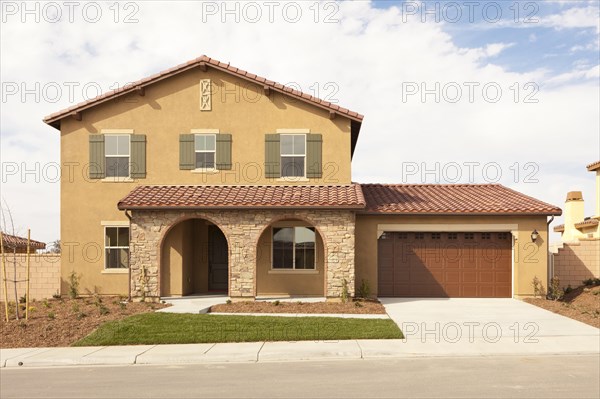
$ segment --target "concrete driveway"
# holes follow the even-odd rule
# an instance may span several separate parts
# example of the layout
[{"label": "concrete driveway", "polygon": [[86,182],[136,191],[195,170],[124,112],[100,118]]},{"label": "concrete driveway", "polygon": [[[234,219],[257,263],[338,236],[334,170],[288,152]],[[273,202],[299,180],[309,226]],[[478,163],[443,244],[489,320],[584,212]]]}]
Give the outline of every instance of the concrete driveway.
[{"label": "concrete driveway", "polygon": [[403,352],[427,355],[467,355],[530,354],[559,354],[600,353],[600,330],[591,326],[551,312],[515,299],[469,299],[459,298],[453,299],[437,298],[433,299],[411,298],[380,298],[390,316],[399,326],[405,335]]}]

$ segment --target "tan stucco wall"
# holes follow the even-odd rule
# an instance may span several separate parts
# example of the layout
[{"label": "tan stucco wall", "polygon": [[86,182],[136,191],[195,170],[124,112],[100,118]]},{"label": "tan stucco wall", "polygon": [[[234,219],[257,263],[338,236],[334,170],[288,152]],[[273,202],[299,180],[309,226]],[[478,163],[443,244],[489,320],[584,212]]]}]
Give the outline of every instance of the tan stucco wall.
[{"label": "tan stucco wall", "polygon": [[[92,290],[95,286],[104,294],[128,294],[128,278],[126,274],[103,274],[104,253],[102,221],[127,221],[125,214],[117,209],[116,203],[137,185],[163,184],[346,184],[351,182],[350,147],[350,120],[340,116],[330,121],[328,112],[295,99],[288,99],[277,93],[265,97],[262,89],[242,80],[209,68],[207,72],[195,69],[147,87],[143,97],[133,94],[115,99],[82,112],[82,122],[68,117],[61,121],[61,161],[63,168],[61,183],[61,241],[68,246],[62,258],[62,290],[66,289],[67,276],[74,269],[81,275],[81,287]],[[278,129],[309,129],[311,133],[321,133],[323,138],[323,177],[305,182],[290,183],[255,175],[257,171],[262,172],[265,147],[265,133],[276,133]],[[134,133],[147,135],[147,178],[132,182],[112,183],[88,179],[89,133],[102,133],[103,129],[132,129]],[[179,134],[190,133],[192,129],[215,129],[232,135],[232,154],[233,170],[210,174],[200,174],[179,170]],[[200,79],[211,79],[215,89],[212,99],[212,111],[200,112],[200,90],[199,83]]]},{"label": "tan stucco wall", "polygon": [[268,227],[261,236],[259,240],[257,255],[257,262],[256,283],[258,296],[300,295],[307,296],[324,296],[324,253],[323,242],[317,231],[316,238],[316,270],[317,274],[306,274],[290,271],[283,274],[279,271],[271,272],[272,252],[272,228]]},{"label": "tan stucco wall", "polygon": [[[30,280],[30,299],[35,299],[37,300],[49,298],[60,291],[60,273],[61,259],[59,254],[30,254],[30,272],[29,276]],[[6,253],[6,269],[8,301],[14,301],[14,281],[17,280],[17,294],[19,298],[25,295],[26,291],[27,267],[27,259],[26,254],[17,254],[13,257],[13,253]],[[4,284],[0,284],[0,301],[4,301]]]},{"label": "tan stucco wall", "polygon": [[[442,226],[470,225],[463,231],[474,231],[469,229],[481,228],[479,231],[486,231],[485,225],[499,224],[506,225],[516,225],[518,238],[515,242],[514,253],[514,263],[513,296],[517,297],[533,295],[532,279],[536,276],[541,280],[543,285],[547,289],[547,253],[546,246],[548,237],[545,217],[516,217],[504,216],[500,217],[456,216],[389,216],[357,215],[355,244],[356,252],[355,262],[356,278],[356,288],[360,286],[362,279],[369,281],[373,296],[377,294],[377,252],[378,224],[412,224],[425,225],[429,224],[440,225],[430,231],[444,231]],[[535,229],[541,234],[535,243],[531,242],[530,234]]]}]

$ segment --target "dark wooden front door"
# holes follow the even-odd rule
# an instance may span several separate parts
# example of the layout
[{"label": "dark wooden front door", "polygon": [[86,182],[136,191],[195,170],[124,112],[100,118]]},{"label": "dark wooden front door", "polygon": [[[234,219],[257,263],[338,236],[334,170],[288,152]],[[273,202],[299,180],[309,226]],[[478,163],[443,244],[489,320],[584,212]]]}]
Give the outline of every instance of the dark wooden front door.
[{"label": "dark wooden front door", "polygon": [[208,229],[208,245],[209,285],[208,287],[210,291],[228,291],[228,250],[227,241],[224,235],[220,229],[214,225],[210,225]]},{"label": "dark wooden front door", "polygon": [[494,232],[486,233],[477,232],[473,233],[405,233],[387,232],[382,235],[378,242],[378,296],[386,297],[512,297],[511,273],[512,242],[511,234]]}]

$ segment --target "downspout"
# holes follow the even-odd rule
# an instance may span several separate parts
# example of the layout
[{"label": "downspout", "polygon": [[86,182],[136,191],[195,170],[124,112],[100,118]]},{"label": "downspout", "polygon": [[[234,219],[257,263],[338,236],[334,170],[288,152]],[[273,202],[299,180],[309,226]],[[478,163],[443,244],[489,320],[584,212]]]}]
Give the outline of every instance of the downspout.
[{"label": "downspout", "polygon": [[131,289],[131,262],[130,264],[131,256],[131,236],[132,238],[131,227],[132,215],[127,212],[129,211],[125,210],[124,213],[127,218],[128,218],[129,222],[129,241],[128,262],[128,271],[129,269],[128,277],[129,275],[128,282],[128,302],[132,302]]},{"label": "downspout", "polygon": [[551,281],[551,280],[554,276],[554,266],[553,257],[550,252],[549,248],[550,236],[550,225],[554,220],[555,217],[552,215],[547,223],[547,238],[546,242],[547,258],[547,269],[548,273],[547,280],[547,286],[549,289]]}]

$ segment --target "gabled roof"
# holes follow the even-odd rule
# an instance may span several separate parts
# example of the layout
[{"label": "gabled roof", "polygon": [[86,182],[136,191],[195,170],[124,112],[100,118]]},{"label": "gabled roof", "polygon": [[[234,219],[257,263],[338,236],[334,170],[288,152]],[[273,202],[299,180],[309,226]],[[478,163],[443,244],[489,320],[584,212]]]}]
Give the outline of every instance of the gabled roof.
[{"label": "gabled roof", "polygon": [[565,228],[564,224],[559,224],[561,225],[558,225],[553,228],[554,232],[564,232]]},{"label": "gabled roof", "polygon": [[257,209],[264,208],[289,209],[308,208],[331,209],[362,209],[366,204],[360,187],[357,183],[348,185],[322,186],[303,185],[299,186],[286,186],[282,185],[262,186],[139,186],[118,202],[118,209],[123,210],[160,209],[231,209],[248,208]]},{"label": "gabled roof", "polygon": [[589,218],[574,224],[576,225],[573,225],[578,229],[589,227],[597,226],[599,223],[599,221],[597,219],[593,218]]},{"label": "gabled roof", "polygon": [[419,185],[369,184],[361,184],[366,202],[366,208],[358,213],[375,214],[438,214],[453,215],[458,214],[477,215],[559,215],[563,212],[559,208],[497,184],[452,184],[448,185],[428,184]]},{"label": "gabled roof", "polygon": [[47,116],[42,120],[47,124],[60,130],[60,120],[64,118],[81,112],[102,103],[124,95],[142,90],[144,87],[194,68],[212,68],[249,81],[257,85],[286,95],[326,110],[333,114],[337,114],[351,119],[352,141],[352,152],[354,151],[363,118],[363,115],[332,103],[275,82],[230,65],[204,55],[202,56],[132,83],[120,88],[102,94],[92,99],[80,103]]},{"label": "gabled roof", "polygon": [[586,166],[586,169],[589,171],[595,171],[599,169],[600,169],[600,161],[598,161],[593,163],[592,163]]},{"label": "gabled roof", "polygon": [[[2,235],[2,239],[5,250],[22,249],[27,249],[27,238],[13,235],[5,234],[3,231]],[[30,240],[30,249],[34,250],[41,249],[45,249],[46,245],[45,243],[33,240]]]}]

